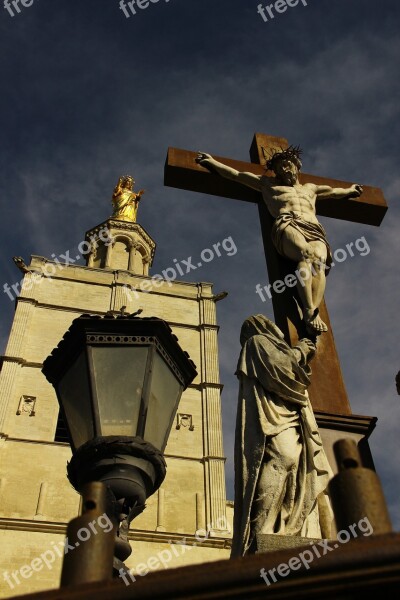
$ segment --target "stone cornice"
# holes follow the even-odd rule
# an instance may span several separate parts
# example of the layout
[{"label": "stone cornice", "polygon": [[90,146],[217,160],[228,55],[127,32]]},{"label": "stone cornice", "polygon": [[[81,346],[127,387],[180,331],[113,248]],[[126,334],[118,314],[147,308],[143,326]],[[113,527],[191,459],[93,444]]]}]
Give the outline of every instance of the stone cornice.
[{"label": "stone cornice", "polygon": [[28,361],[20,357],[9,356],[7,355],[4,355],[0,356],[0,370],[4,362],[10,362],[19,364],[22,366],[26,366],[36,368],[42,368],[43,364],[44,363],[34,362]]},{"label": "stone cornice", "polygon": [[332,429],[342,431],[346,431],[354,433],[360,433],[364,435],[368,438],[372,432],[376,425],[377,417],[354,415],[346,415],[330,413],[319,411],[314,411],[318,426],[323,429]]},{"label": "stone cornice", "polygon": [[[37,255],[31,255],[31,259],[36,259],[44,263],[48,263],[56,265],[58,264],[62,265],[62,269],[51,275],[51,279],[57,279],[67,281],[74,281],[79,283],[109,287],[113,285],[115,286],[119,285],[123,286],[128,285],[128,282],[119,281],[114,278],[110,283],[102,281],[89,281],[83,280],[77,277],[63,277],[61,273],[65,270],[75,269],[101,273],[113,276],[125,273],[130,277],[136,277],[142,280],[151,280],[153,275],[143,276],[138,274],[134,274],[130,271],[125,269],[117,269],[94,267],[75,263],[69,264],[61,262],[57,263],[45,257]],[[209,282],[194,282],[178,280],[168,281],[164,279],[165,284],[164,288],[158,287],[154,290],[141,291],[139,287],[135,288],[138,293],[149,294],[155,293],[155,294],[199,302],[201,300],[213,300],[213,294],[204,295],[197,293],[195,297],[187,296],[183,294],[169,293],[166,288],[177,286],[185,286],[193,288],[198,288],[204,285],[210,286],[214,285]],[[34,303],[39,302],[30,297],[20,295],[16,300]],[[40,271],[36,271],[40,274],[45,275]]]},{"label": "stone cornice", "polygon": [[[229,549],[231,546],[231,537],[209,537],[203,541],[199,541],[195,534],[173,533],[131,529],[129,532],[129,539],[136,541],[155,542],[169,544],[175,544],[184,543],[185,545],[200,546],[221,549]],[[65,535],[67,528],[67,524],[61,522],[39,521],[28,519],[4,518],[3,516],[0,520],[0,530],[6,530],[56,534]]]},{"label": "stone cornice", "polygon": [[36,440],[32,439],[20,438],[10,437],[6,436],[8,442],[12,442],[30,444],[42,445],[51,446],[57,446],[66,448],[70,448],[69,443],[63,442],[56,442],[52,440]]},{"label": "stone cornice", "polygon": [[[205,457],[199,456],[184,456],[179,454],[167,453],[163,453],[166,460],[170,459],[186,461],[194,461],[200,463],[211,460],[221,461],[226,462],[226,457],[214,456],[209,456]],[[31,444],[51,446],[60,446],[69,449],[70,447],[68,443],[42,440],[33,440],[24,438],[6,437],[8,442]]]},{"label": "stone cornice", "polygon": [[[185,545],[223,549],[230,549],[232,542],[230,537],[210,537],[204,540],[204,542],[199,540],[194,534],[180,534],[164,532],[154,532],[132,529],[129,533],[129,539],[139,541],[166,543],[171,543],[178,544],[185,540]],[[202,535],[200,539],[204,539]]]}]

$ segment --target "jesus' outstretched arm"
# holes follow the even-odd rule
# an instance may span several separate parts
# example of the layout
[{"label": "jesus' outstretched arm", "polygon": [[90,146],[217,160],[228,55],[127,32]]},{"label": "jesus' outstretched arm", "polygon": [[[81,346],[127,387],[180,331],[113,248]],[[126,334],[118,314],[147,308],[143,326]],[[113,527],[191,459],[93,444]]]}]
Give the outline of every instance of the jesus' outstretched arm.
[{"label": "jesus' outstretched arm", "polygon": [[362,185],[355,184],[348,188],[333,188],[327,185],[315,185],[315,191],[317,198],[326,199],[336,199],[356,197],[360,197],[363,191]]},{"label": "jesus' outstretched arm", "polygon": [[240,183],[258,191],[261,191],[261,178],[253,173],[247,172],[241,172],[215,160],[211,155],[205,153],[199,152],[196,159],[196,162],[210,171],[215,172],[226,178]]}]

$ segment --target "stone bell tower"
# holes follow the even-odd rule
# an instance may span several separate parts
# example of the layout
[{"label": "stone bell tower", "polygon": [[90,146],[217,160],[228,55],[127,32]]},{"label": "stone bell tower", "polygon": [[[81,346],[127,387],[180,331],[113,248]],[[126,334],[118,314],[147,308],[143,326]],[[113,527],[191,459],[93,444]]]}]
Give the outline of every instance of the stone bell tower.
[{"label": "stone bell tower", "polygon": [[[85,238],[88,243],[92,243],[91,240],[96,240],[90,253],[87,258],[87,266],[93,268],[123,270],[134,272],[135,274],[149,276],[149,270],[153,262],[156,246],[155,242],[143,228],[140,224],[117,220],[111,217],[102,223],[88,231]],[[101,240],[101,231],[108,231],[109,240]],[[110,239],[112,242],[108,243]]]},{"label": "stone bell tower", "polygon": [[[0,598],[58,587],[63,553],[57,551],[64,538],[67,523],[79,513],[80,499],[67,480],[65,466],[71,455],[54,390],[42,373],[43,362],[62,338],[74,319],[85,313],[103,315],[110,311],[132,313],[141,308],[142,316],[156,316],[168,322],[182,347],[196,364],[198,375],[182,396],[166,448],[167,476],[161,488],[148,500],[146,509],[132,524],[129,536],[133,552],[126,564],[138,576],[153,570],[188,564],[229,558],[231,503],[227,505],[223,453],[216,311],[216,298],[210,283],[194,283],[166,280],[149,272],[155,254],[155,242],[136,220],[138,205],[143,192],[134,193],[132,177],[121,177],[113,192],[113,215],[86,233],[86,265],[70,264],[34,255],[26,268],[7,347],[1,360],[0,383],[0,458],[2,466],[0,477],[0,542],[2,550],[0,558]],[[51,565],[35,570],[33,561],[47,551],[53,555]]]}]

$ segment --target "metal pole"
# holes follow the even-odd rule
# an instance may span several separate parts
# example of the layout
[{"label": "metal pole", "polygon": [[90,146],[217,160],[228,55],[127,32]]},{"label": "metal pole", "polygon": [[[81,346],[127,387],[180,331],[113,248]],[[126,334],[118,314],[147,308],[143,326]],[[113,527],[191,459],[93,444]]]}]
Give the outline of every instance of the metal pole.
[{"label": "metal pole", "polygon": [[116,521],[109,516],[112,512],[112,495],[106,485],[100,482],[92,482],[85,485],[82,489],[82,515],[74,519],[68,524],[64,558],[61,579],[61,587],[92,582],[111,581],[113,576],[113,560],[116,531]]}]

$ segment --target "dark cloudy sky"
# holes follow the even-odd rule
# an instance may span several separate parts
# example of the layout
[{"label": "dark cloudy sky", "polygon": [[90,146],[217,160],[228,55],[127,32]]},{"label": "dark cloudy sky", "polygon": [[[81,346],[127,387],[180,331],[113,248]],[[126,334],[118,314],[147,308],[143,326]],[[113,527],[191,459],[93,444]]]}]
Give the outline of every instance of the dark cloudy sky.
[{"label": "dark cloudy sky", "polygon": [[[215,291],[228,290],[228,298],[219,303],[221,378],[225,386],[223,394],[224,432],[229,495],[232,499],[234,421],[238,383],[233,375],[239,351],[238,335],[242,321],[253,312],[273,316],[270,301],[263,303],[254,291],[257,283],[267,284],[256,206],[163,187],[163,168],[168,145],[246,160],[254,131],[283,136],[304,148],[304,171],[383,188],[390,209],[380,228],[321,218],[334,250],[365,236],[370,252],[365,256],[357,255],[336,266],[328,280],[327,301],[353,413],[378,416],[379,421],[370,443],[396,528],[400,528],[399,491],[400,477],[399,422],[400,401],[393,380],[400,367],[399,296],[399,70],[400,42],[398,34],[400,9],[398,0],[308,0],[265,23],[257,12],[258,0],[161,0],[127,19],[116,0],[36,0],[13,17],[0,5],[1,256],[0,288],[21,278],[12,261],[12,255],[57,255],[76,248],[86,230],[108,217],[110,195],[120,173],[132,173],[147,192],[140,209],[139,220],[159,244],[153,274],[173,264],[173,259],[185,260],[231,235],[238,251],[230,257],[224,255],[187,276],[190,281],[213,281]],[[13,302],[2,292],[0,298],[2,348],[7,338],[13,314]]]}]

